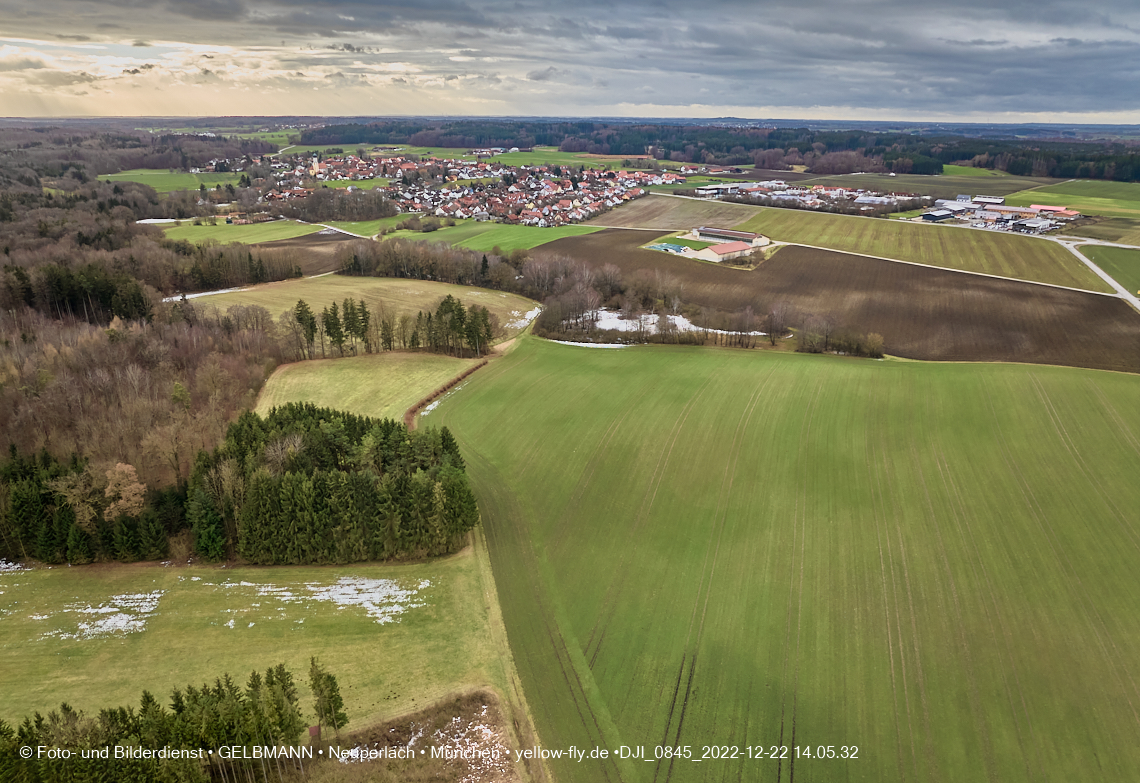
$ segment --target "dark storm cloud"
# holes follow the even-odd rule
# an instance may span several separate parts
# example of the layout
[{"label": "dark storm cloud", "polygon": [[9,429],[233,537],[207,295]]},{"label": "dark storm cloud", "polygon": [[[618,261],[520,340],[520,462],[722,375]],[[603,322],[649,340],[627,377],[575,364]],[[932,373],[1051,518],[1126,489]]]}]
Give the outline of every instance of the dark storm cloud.
[{"label": "dark storm cloud", "polygon": [[591,113],[592,107],[651,100],[658,105],[857,107],[912,113],[1140,111],[1140,5],[1133,0],[1104,0],[1077,8],[1068,0],[962,0],[951,5],[892,0],[829,0],[825,2],[717,0],[694,4],[687,0],[581,0],[572,5],[546,0],[168,0],[159,14],[143,0],[0,0],[8,36],[58,40],[116,27],[138,45],[148,42],[181,42],[230,48],[273,47],[278,66],[289,71],[323,68],[344,78],[365,77],[401,62],[412,68],[404,79],[444,81],[462,62],[464,89],[485,91],[475,97],[515,101],[518,113],[528,113],[527,95],[558,93],[560,104],[543,107],[549,113]]}]

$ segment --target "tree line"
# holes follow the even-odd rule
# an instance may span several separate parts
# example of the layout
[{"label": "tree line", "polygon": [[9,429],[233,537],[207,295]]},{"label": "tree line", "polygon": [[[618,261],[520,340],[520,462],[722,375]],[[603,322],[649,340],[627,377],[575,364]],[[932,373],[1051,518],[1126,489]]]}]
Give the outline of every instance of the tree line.
[{"label": "tree line", "polygon": [[[297,747],[310,718],[320,727],[331,727],[339,738],[339,731],[348,721],[336,676],[311,657],[308,683],[312,699],[312,712],[303,709],[294,675],[284,664],[251,672],[243,688],[227,673],[199,687],[172,690],[167,707],[145,689],[137,706],[106,707],[93,717],[65,703],[45,716],[38,712],[13,726],[0,718],[0,779],[17,783],[55,783],[102,780],[177,783],[218,780],[235,783],[286,779],[286,772],[304,769],[304,757],[261,759],[241,758],[241,754],[208,753],[224,746]],[[21,757],[20,747],[69,749],[71,758]],[[115,747],[131,750],[167,750],[161,758],[114,758]],[[106,759],[99,753],[110,747]]]},{"label": "tree line", "polygon": [[231,427],[223,444],[211,454],[200,453],[190,484],[187,518],[198,553],[214,561],[234,552],[248,562],[265,564],[334,563],[442,554],[452,551],[480,519],[475,499],[468,486],[457,443],[447,428],[409,431],[402,422],[366,418],[306,404],[289,404],[262,417],[247,411]]},{"label": "tree line", "polygon": [[196,555],[211,562],[237,557],[256,563],[336,563],[442,554],[453,550],[480,519],[455,439],[446,428],[409,431],[402,422],[375,420],[309,405],[290,404],[263,417],[246,411],[230,426],[221,447],[199,451],[188,483],[148,489],[133,466],[123,463],[97,473],[88,459],[75,455],[61,462],[45,450],[32,457],[21,456],[13,446],[0,469],[0,557],[76,564],[110,560],[132,561]]}]

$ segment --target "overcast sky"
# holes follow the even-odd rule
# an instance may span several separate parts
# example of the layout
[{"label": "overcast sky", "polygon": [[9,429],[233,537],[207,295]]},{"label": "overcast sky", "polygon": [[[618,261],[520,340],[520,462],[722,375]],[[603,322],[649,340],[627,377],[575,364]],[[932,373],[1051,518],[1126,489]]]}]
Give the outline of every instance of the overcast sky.
[{"label": "overcast sky", "polygon": [[959,0],[953,3],[924,0],[705,0],[701,2],[626,0],[478,0],[98,0],[0,0],[0,116],[151,115],[425,115],[511,115],[801,118],[1140,123],[1140,4],[1134,0]]}]

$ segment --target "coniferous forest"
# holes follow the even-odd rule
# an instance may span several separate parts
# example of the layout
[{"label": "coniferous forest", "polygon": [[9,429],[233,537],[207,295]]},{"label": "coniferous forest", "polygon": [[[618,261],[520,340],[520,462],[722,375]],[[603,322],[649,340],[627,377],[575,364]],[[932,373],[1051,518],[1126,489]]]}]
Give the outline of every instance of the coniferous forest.
[{"label": "coniferous forest", "polygon": [[[168,708],[145,689],[137,706],[105,708],[92,717],[65,703],[45,716],[38,712],[14,726],[0,719],[0,780],[33,783],[63,783],[67,781],[135,781],[151,783],[205,783],[210,780],[234,781],[283,780],[286,772],[304,768],[305,758],[298,751],[304,729],[311,723],[337,732],[348,722],[336,677],[315,659],[311,660],[308,683],[313,700],[311,712],[302,705],[293,673],[281,663],[263,672],[251,671],[244,689],[226,673],[207,684],[172,690]],[[266,750],[260,759],[216,752],[225,746],[258,747]],[[57,748],[53,756],[36,753],[25,759],[19,748]],[[58,748],[70,753],[62,758]]]},{"label": "coniferous forest", "polygon": [[187,486],[147,492],[131,466],[122,464],[107,472],[106,488],[99,492],[85,459],[58,461],[45,452],[36,457],[22,457],[14,451],[0,469],[0,489],[7,497],[8,514],[0,515],[0,556],[16,559],[36,558],[45,562],[81,564],[101,560],[133,561],[193,555],[212,562],[238,557],[257,564],[341,563],[438,555],[453,551],[480,519],[476,503],[468,484],[456,441],[446,428],[409,431],[402,422],[373,419],[305,404],[290,404],[262,416],[246,411],[230,426],[221,447],[199,452]]}]

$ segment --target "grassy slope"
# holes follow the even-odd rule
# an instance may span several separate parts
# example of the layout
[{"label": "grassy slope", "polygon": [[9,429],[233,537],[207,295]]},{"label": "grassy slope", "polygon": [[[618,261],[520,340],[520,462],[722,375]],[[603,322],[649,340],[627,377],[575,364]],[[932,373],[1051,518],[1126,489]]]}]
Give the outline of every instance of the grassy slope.
[{"label": "grassy slope", "polygon": [[767,209],[736,227],[759,232],[781,241],[793,242],[938,266],[1099,291],[1110,291],[1107,285],[1060,246],[1046,240],[989,232],[793,210]]},{"label": "grassy slope", "polygon": [[225,224],[223,220],[214,225],[193,225],[189,220],[179,224],[162,224],[167,237],[174,240],[187,240],[194,243],[213,240],[223,244],[236,242],[248,244],[273,241],[307,235],[322,230],[320,226],[299,223],[291,220],[286,220],[244,225]]},{"label": "grassy slope", "polygon": [[367,221],[328,221],[327,225],[338,227],[354,233],[370,237],[375,235],[385,228],[392,227],[404,220],[408,219],[407,215],[400,214],[390,217]]},{"label": "grassy slope", "polygon": [[398,313],[414,314],[420,310],[434,309],[440,300],[449,294],[458,298],[467,306],[479,304],[498,316],[504,327],[514,314],[528,311],[536,305],[529,299],[510,293],[422,280],[325,275],[320,277],[266,284],[243,291],[198,298],[193,300],[196,308],[203,309],[215,307],[222,311],[234,305],[258,305],[266,308],[275,317],[285,310],[294,307],[299,299],[304,299],[317,313],[334,302],[340,303],[346,298],[363,299],[374,308],[381,303]]},{"label": "grassy slope", "polygon": [[1080,247],[1081,252],[1128,290],[1133,292],[1140,291],[1140,250],[1121,248],[1093,246],[1089,245]]},{"label": "grassy slope", "polygon": [[478,251],[489,252],[497,246],[506,253],[516,249],[530,249],[564,237],[587,234],[601,230],[597,227],[578,225],[542,228],[532,226],[508,225],[470,220],[456,222],[455,226],[441,228],[435,231],[426,233],[403,231],[394,232],[390,237],[420,241],[441,242]]},{"label": "grassy slope", "polygon": [[1058,183],[1056,179],[1018,177],[999,172],[992,176],[974,174],[983,170],[971,169],[969,174],[950,172],[939,176],[923,175],[899,175],[892,177],[885,174],[857,174],[814,177],[796,181],[796,185],[810,186],[819,184],[881,191],[908,192],[940,198],[954,198],[960,194],[1002,196],[1029,188]]},{"label": "grassy slope", "polygon": [[236,186],[241,175],[237,173],[208,173],[194,174],[187,172],[170,173],[168,169],[136,169],[97,177],[103,181],[126,181],[137,182],[151,186],[158,192],[169,192],[177,190],[198,190],[202,183],[212,190],[217,185],[231,183]]},{"label": "grassy slope", "polygon": [[[1127,780],[1140,774],[1135,711],[1140,689],[1130,670],[1140,651],[1140,608],[1133,586],[1140,550],[1130,511],[1140,505],[1140,413],[1134,404],[1140,380],[1133,376],[1033,366],[890,363],[682,348],[594,351],[527,340],[505,359],[479,373],[437,413],[460,438],[478,492],[511,643],[544,746],[669,744],[786,745],[858,745],[858,762],[800,760],[795,771],[811,780],[1027,780],[1041,778]],[[776,779],[776,761],[678,763],[670,780]],[[561,781],[603,780],[598,763],[554,766]],[[639,762],[621,770],[626,781],[665,780],[667,769]]]},{"label": "grassy slope", "polygon": [[1065,234],[1100,239],[1106,241],[1140,246],[1140,219],[1120,218],[1115,217],[1103,219],[1092,225],[1066,229]]},{"label": "grassy slope", "polygon": [[1044,204],[1066,206],[1086,214],[1136,219],[1140,217],[1140,183],[1125,183],[1121,182],[1078,180],[1011,194],[1006,200],[1009,204],[1023,206],[1034,204]]},{"label": "grassy slope", "polygon": [[426,395],[476,363],[476,359],[461,359],[431,354],[409,353],[385,353],[338,359],[308,361],[283,366],[276,371],[258,400],[257,411],[265,415],[272,407],[289,402],[306,402],[375,417],[401,420],[405,411]]},{"label": "grassy slope", "polygon": [[[57,708],[61,700],[92,713],[103,707],[137,702],[144,687],[165,702],[172,688],[201,683],[228,672],[243,685],[250,670],[285,662],[297,677],[306,713],[310,710],[307,682],[308,657],[315,654],[337,675],[352,727],[357,728],[415,709],[465,686],[490,685],[505,693],[505,660],[489,634],[489,604],[472,598],[485,590],[477,556],[470,548],[458,555],[428,564],[266,568],[164,567],[160,564],[43,569],[28,573],[1,575],[4,639],[0,646],[0,716],[12,721],[32,712]],[[315,601],[282,605],[247,588],[220,588],[215,585],[227,581],[290,587],[295,594],[306,595],[305,583],[333,584],[341,575],[390,579],[411,587],[427,578],[433,585],[424,592],[430,605],[409,611],[399,622],[379,626],[364,610]],[[60,613],[61,608],[78,600],[96,605],[117,594],[146,592],[164,590],[156,613],[143,633],[93,640],[40,639],[43,633],[57,626],[74,630],[77,615]],[[33,620],[31,615],[53,615],[49,620]],[[236,627],[224,626],[232,617]]]},{"label": "grassy slope", "polygon": [[943,176],[962,177],[969,177],[979,179],[992,179],[997,178],[1008,177],[1011,176],[999,170],[947,164],[943,166]]}]

